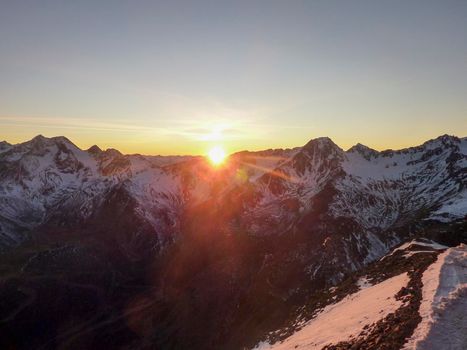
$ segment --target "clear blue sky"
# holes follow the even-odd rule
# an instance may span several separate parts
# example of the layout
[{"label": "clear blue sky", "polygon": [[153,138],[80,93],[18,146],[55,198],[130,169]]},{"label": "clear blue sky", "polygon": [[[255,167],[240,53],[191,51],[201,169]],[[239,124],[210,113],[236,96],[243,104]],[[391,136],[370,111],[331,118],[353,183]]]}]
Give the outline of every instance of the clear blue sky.
[{"label": "clear blue sky", "polygon": [[216,143],[229,150],[298,146],[315,137],[328,136],[345,149],[358,141],[378,149],[405,147],[445,133],[467,136],[467,0],[411,1],[139,1],[42,1],[0,0],[0,139],[18,143],[40,133],[48,136],[65,135],[84,148],[96,143],[103,147],[115,147],[125,152],[156,153],[202,153]]}]

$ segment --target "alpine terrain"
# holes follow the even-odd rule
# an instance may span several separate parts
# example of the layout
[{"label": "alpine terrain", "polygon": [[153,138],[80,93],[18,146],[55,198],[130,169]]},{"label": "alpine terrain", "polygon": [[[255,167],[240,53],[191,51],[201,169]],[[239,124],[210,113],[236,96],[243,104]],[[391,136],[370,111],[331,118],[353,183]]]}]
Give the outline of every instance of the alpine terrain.
[{"label": "alpine terrain", "polygon": [[444,135],[416,147],[378,152],[359,143],[345,152],[326,137],[313,139],[300,148],[233,153],[222,167],[214,167],[203,157],[125,155],[114,149],[101,150],[97,145],[83,151],[65,137],[47,138],[41,135],[21,144],[0,143],[0,348],[10,349],[467,349],[467,138]]}]

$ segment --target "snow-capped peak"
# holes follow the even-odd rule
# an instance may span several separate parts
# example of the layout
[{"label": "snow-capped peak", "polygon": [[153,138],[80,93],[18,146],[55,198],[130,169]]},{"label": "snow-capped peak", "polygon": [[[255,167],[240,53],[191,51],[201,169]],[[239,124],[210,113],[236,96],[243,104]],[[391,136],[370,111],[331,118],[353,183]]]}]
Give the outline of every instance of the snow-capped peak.
[{"label": "snow-capped peak", "polygon": [[379,152],[371,148],[360,143],[357,143],[357,144],[353,146],[347,150],[347,153],[357,153],[363,156],[366,160],[370,161],[372,159],[370,158],[375,158],[379,153]]}]

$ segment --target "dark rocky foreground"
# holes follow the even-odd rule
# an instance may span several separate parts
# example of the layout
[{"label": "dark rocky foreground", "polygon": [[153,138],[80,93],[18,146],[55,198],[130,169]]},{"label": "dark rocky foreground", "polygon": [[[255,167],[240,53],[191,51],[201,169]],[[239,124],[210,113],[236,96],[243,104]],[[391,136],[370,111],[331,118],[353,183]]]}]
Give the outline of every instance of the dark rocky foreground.
[{"label": "dark rocky foreground", "polygon": [[[0,341],[3,349],[238,349],[254,346],[261,338],[272,342],[282,339],[296,330],[295,322],[298,314],[304,319],[309,319],[321,308],[331,302],[336,302],[358,289],[355,283],[360,276],[367,275],[373,284],[407,271],[411,278],[408,288],[400,292],[398,297],[406,301],[406,306],[367,329],[357,338],[345,343],[333,345],[330,349],[371,348],[398,349],[420,321],[417,310],[420,302],[420,278],[425,268],[435,260],[437,253],[412,255],[409,259],[401,258],[399,253],[386,259],[373,263],[358,273],[350,273],[334,288],[322,281],[303,281],[296,271],[302,268],[299,261],[287,261],[285,252],[302,244],[302,240],[264,239],[247,236],[194,236],[169,249],[156,260],[142,256],[140,261],[125,259],[93,236],[67,237],[67,244],[45,234],[46,239],[26,244],[2,257],[0,291]],[[290,298],[287,285],[300,283],[301,289]],[[458,228],[459,232],[465,232],[462,223]],[[271,334],[276,328],[282,331]]]}]

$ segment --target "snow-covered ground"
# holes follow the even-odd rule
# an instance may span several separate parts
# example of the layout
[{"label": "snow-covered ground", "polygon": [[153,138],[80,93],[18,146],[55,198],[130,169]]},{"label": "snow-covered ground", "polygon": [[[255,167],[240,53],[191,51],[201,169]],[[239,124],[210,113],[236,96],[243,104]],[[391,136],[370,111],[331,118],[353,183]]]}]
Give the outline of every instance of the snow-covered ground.
[{"label": "snow-covered ground", "polygon": [[449,222],[453,218],[461,218],[465,216],[467,212],[467,191],[466,189],[461,192],[455,197],[448,202],[443,204],[439,209],[430,216],[430,219],[433,219],[444,222]]},{"label": "snow-covered ground", "polygon": [[364,326],[372,324],[385,317],[396,310],[402,305],[400,301],[396,300],[394,296],[409,282],[409,276],[405,273],[386,280],[373,286],[362,285],[363,289],[353,294],[348,296],[339,302],[328,306],[313,319],[307,323],[304,327],[282,342],[271,345],[264,342],[258,344],[255,350],[260,350],[272,349],[276,350],[299,349],[320,349],[326,345],[336,343],[347,340],[352,336],[358,335]]},{"label": "snow-covered ground", "polygon": [[[435,249],[446,249],[438,258],[423,274],[422,300],[419,312],[422,319],[411,337],[404,346],[403,350],[436,350],[440,349],[461,350],[467,349],[467,246],[463,245],[453,248],[448,248],[433,242],[412,241],[398,247],[395,251],[409,248],[414,244],[421,245]],[[361,290],[347,297],[336,304],[327,306],[313,319],[306,323],[304,327],[283,341],[272,345],[265,342],[259,343],[253,350],[322,349],[325,345],[334,344],[357,337],[365,325],[370,325],[382,319],[402,306],[401,301],[395,300],[394,295],[409,282],[408,275],[404,273],[372,286],[364,276],[357,283]]]},{"label": "snow-covered ground", "polygon": [[422,320],[405,346],[404,350],[419,349],[429,350],[444,349],[460,350],[467,349],[467,245],[463,245],[447,250],[438,257],[437,261],[426,270],[423,276],[423,299],[419,310]]},{"label": "snow-covered ground", "polygon": [[[403,251],[408,249],[412,247],[414,245],[421,246],[429,248],[436,250],[440,250],[447,249],[448,247],[435,242],[431,241],[412,240],[401,245],[388,254],[382,257],[380,260],[383,260],[390,256],[392,256],[395,252],[399,251]],[[422,251],[418,250],[419,251],[410,251],[403,255],[407,258],[413,255],[413,254],[420,253],[430,253],[433,251],[427,250]]]}]

